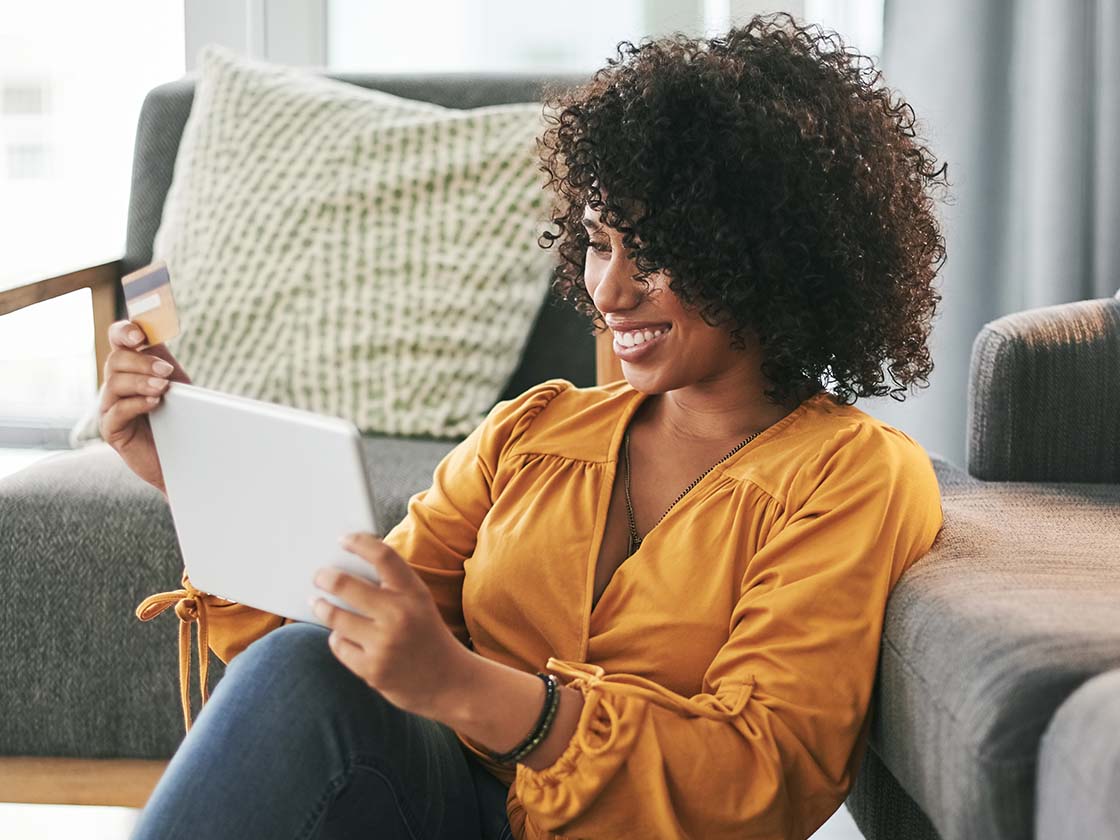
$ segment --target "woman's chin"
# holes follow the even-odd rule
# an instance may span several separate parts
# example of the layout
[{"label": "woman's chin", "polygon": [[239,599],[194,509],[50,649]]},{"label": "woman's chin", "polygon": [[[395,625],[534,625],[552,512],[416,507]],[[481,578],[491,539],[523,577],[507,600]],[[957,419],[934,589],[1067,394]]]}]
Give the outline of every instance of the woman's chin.
[{"label": "woman's chin", "polygon": [[621,367],[624,378],[633,389],[648,394],[654,394],[663,393],[668,390],[665,378],[658,370],[639,365],[632,365],[622,361]]}]

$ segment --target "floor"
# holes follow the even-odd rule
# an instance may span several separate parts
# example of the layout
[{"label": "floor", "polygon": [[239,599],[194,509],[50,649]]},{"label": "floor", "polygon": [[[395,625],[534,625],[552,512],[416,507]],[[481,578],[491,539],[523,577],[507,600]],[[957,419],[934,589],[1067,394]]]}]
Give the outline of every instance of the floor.
[{"label": "floor", "polygon": [[[135,822],[137,813],[136,809],[113,807],[25,805],[21,804],[0,804],[0,822],[5,840],[58,840],[62,838],[80,837],[84,840],[126,840]],[[813,835],[812,840],[862,840],[862,835],[843,806],[820,830]]]},{"label": "floor", "polygon": [[0,822],[5,840],[61,840],[65,838],[81,838],[85,840],[126,840],[134,825],[137,813],[136,809],[116,807],[33,805],[23,804],[0,804]]},{"label": "floor", "polygon": [[[126,840],[136,820],[137,810],[129,808],[82,806],[56,806],[0,803],[0,823],[3,827],[3,840],[54,840],[58,838],[81,837],[85,840]],[[814,834],[812,840],[862,840],[862,836],[846,809],[842,807],[819,831]],[[0,477],[16,472],[42,458],[56,453],[48,450],[21,449],[0,449]]]}]

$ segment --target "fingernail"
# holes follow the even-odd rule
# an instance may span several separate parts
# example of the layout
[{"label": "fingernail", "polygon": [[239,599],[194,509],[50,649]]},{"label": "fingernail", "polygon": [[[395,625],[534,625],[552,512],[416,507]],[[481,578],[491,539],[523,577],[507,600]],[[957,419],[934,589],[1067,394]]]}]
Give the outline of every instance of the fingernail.
[{"label": "fingernail", "polygon": [[153,365],[153,369],[156,374],[163,376],[169,375],[173,370],[173,366],[169,363],[163,360],[157,360]]},{"label": "fingernail", "polygon": [[142,332],[137,329],[131,329],[128,333],[128,337],[131,342],[136,343],[140,342],[142,340],[143,336]]}]

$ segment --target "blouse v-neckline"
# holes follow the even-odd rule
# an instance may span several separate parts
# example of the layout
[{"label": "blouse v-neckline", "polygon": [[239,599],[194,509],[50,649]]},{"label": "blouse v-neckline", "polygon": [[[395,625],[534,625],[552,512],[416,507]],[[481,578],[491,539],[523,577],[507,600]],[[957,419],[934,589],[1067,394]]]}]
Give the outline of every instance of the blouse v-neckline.
[{"label": "blouse v-neckline", "polygon": [[608,594],[627,565],[645,549],[653,535],[680,509],[687,506],[687,499],[695,490],[724,468],[760,443],[776,435],[807,411],[810,405],[822,398],[826,391],[820,391],[808,397],[786,415],[763,430],[738,450],[716,464],[691,487],[689,493],[668,509],[658,522],[643,537],[641,544],[614,569],[598,598],[593,604],[596,573],[605,533],[611,500],[620,464],[620,450],[623,438],[638,411],[651,394],[632,389],[632,394],[612,429],[606,470],[599,473],[602,483],[599,490],[593,538],[586,564],[585,583],[583,649],[581,656],[585,656],[593,621]]}]

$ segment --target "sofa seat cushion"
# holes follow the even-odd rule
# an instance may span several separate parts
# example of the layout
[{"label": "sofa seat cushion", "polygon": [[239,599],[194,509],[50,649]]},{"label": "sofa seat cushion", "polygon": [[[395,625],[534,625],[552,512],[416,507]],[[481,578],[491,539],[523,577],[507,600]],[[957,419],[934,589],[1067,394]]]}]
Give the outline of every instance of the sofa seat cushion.
[{"label": "sofa seat cushion", "polygon": [[[0,619],[0,685],[11,687],[0,695],[0,750],[2,754],[163,759],[170,757],[182,735],[175,616],[146,625],[137,620],[134,609],[149,594],[178,587],[183,566],[169,507],[159,492],[133,474],[109,445],[99,442],[78,450],[57,453],[0,481]],[[404,517],[409,496],[431,485],[433,469],[455,442],[372,437],[363,440],[376,514],[386,531]],[[210,657],[210,685],[215,686],[225,672],[220,659]],[[196,680],[191,705],[201,706]],[[192,651],[192,676],[198,674],[198,660]]]},{"label": "sofa seat cushion", "polygon": [[1029,837],[1033,829],[1036,762],[1040,739],[1056,708],[1087,678],[1120,665],[1120,485],[982,482],[936,457],[934,463],[942,490],[945,524],[931,551],[904,574],[888,602],[870,738],[887,767],[930,818],[945,840],[982,837],[988,840]]},{"label": "sofa seat cushion", "polygon": [[1120,741],[1120,668],[1097,676],[1085,683],[1061,705],[1043,736],[1039,758],[1037,793],[1038,801],[1035,837],[1039,840],[1081,840],[1088,837],[1097,840],[1117,840],[1120,836]]}]

